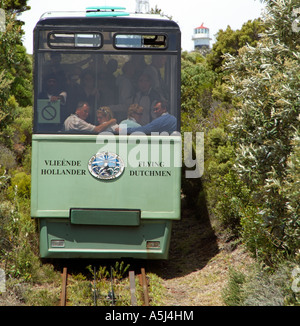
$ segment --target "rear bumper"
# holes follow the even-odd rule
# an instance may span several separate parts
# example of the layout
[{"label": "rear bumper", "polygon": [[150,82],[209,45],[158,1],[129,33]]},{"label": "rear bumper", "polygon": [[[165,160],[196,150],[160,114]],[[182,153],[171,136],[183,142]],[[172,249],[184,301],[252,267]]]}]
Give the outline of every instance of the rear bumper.
[{"label": "rear bumper", "polygon": [[139,225],[134,226],[102,225],[86,225],[72,224],[70,219],[40,219],[40,254],[42,258],[93,258],[114,259],[125,258],[148,259],[167,259],[170,244],[172,221],[168,220],[141,220]]}]

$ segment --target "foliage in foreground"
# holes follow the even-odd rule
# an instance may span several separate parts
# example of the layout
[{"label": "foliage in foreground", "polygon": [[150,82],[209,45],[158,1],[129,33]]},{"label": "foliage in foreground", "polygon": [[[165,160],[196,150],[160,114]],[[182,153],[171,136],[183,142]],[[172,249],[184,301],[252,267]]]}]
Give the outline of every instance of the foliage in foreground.
[{"label": "foliage in foreground", "polygon": [[235,97],[236,112],[230,127],[233,139],[236,144],[236,156],[233,168],[238,178],[247,188],[249,194],[248,199],[240,208],[243,243],[259,258],[270,264],[274,264],[281,255],[295,255],[300,247],[300,233],[299,204],[295,198],[299,192],[299,169],[294,167],[299,166],[299,153],[300,61],[300,46],[299,37],[291,31],[291,24],[295,2],[290,0],[285,2],[273,0],[272,5],[267,6],[267,13],[265,19],[266,31],[256,47],[246,46],[240,50],[237,57],[228,56],[224,67],[227,72],[227,84],[230,91]]},{"label": "foliage in foreground", "polygon": [[251,271],[246,274],[238,270],[230,269],[229,272],[228,282],[222,293],[222,297],[225,305],[230,306],[300,306],[300,293],[293,290],[293,283],[295,288],[299,282],[293,275],[293,270],[300,269],[296,263],[286,262],[280,265],[276,270],[272,272],[267,268],[263,268],[260,266],[253,266]]}]

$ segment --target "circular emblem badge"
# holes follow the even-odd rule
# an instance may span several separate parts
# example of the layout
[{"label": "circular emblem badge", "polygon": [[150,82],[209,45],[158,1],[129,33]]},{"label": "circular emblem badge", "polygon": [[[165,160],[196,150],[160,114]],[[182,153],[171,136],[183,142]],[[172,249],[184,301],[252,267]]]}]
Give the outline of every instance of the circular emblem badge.
[{"label": "circular emblem badge", "polygon": [[91,175],[98,179],[107,180],[115,179],[121,176],[124,171],[125,166],[123,160],[117,154],[108,152],[100,152],[91,157],[88,164],[88,168]]}]

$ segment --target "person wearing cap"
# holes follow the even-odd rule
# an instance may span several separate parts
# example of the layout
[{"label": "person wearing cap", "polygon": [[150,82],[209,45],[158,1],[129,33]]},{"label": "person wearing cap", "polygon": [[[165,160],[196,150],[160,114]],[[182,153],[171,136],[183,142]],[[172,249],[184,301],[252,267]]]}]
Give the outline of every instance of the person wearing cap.
[{"label": "person wearing cap", "polygon": [[131,128],[140,127],[143,115],[143,107],[137,104],[132,104],[129,106],[128,113],[128,118],[120,123],[120,128],[125,125],[128,127],[126,128]]}]

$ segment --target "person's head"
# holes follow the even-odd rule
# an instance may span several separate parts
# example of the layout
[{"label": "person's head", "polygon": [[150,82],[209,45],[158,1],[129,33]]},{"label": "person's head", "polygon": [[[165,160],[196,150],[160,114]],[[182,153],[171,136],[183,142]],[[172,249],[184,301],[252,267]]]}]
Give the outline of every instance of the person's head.
[{"label": "person's head", "polygon": [[89,107],[88,103],[84,102],[79,102],[77,108],[75,112],[77,116],[83,120],[86,120],[89,114]]},{"label": "person's head", "polygon": [[94,75],[91,71],[87,70],[89,71],[84,71],[83,76],[82,74],[82,79],[81,79],[84,86],[87,87],[94,87],[95,85],[95,80]]},{"label": "person's head", "polygon": [[133,118],[139,123],[141,123],[142,118],[143,114],[143,107],[142,107],[137,104],[131,104],[128,110],[128,118]]},{"label": "person's head", "polygon": [[56,87],[57,85],[57,80],[54,78],[49,78],[47,81],[48,90],[49,89],[51,89]]},{"label": "person's head", "polygon": [[160,117],[162,114],[167,112],[167,102],[162,100],[163,101],[157,101],[156,104],[155,104],[153,109],[154,115],[156,118]]},{"label": "person's head", "polygon": [[75,66],[72,70],[73,71],[69,71],[67,75],[68,77],[69,84],[73,85],[80,84],[81,68],[79,66]]},{"label": "person's head", "polygon": [[51,61],[53,65],[59,65],[61,61],[61,54],[57,53],[51,53],[50,56]]},{"label": "person's head", "polygon": [[45,80],[46,84],[46,88],[48,92],[51,92],[56,90],[57,88],[58,82],[57,84],[57,79],[55,75],[56,74],[50,74],[46,76]]},{"label": "person's head", "polygon": [[140,91],[143,92],[148,92],[150,89],[152,85],[152,80],[148,73],[144,73],[139,77],[138,82],[138,86]]},{"label": "person's head", "polygon": [[153,65],[158,68],[160,69],[160,68],[164,67],[165,63],[166,63],[167,57],[164,55],[160,55],[158,56],[153,56],[152,59],[152,65]]},{"label": "person's head", "polygon": [[111,73],[112,74],[117,70],[118,66],[118,61],[114,59],[110,59],[108,63],[107,64],[107,72]]},{"label": "person's head", "polygon": [[135,71],[135,66],[133,62],[129,61],[128,61],[123,65],[122,70],[123,74],[127,76],[128,77],[132,77],[134,75]]},{"label": "person's head", "polygon": [[113,119],[113,114],[110,108],[106,106],[102,106],[104,107],[100,107],[97,111],[97,119],[99,123],[100,124],[101,124],[110,120]]}]

